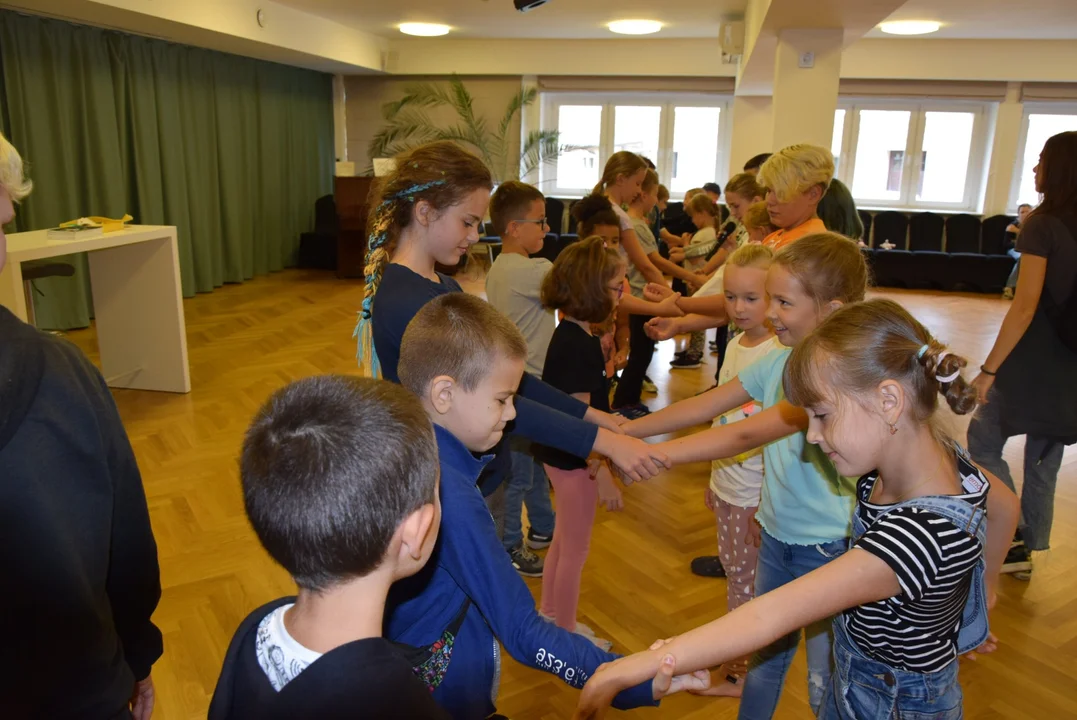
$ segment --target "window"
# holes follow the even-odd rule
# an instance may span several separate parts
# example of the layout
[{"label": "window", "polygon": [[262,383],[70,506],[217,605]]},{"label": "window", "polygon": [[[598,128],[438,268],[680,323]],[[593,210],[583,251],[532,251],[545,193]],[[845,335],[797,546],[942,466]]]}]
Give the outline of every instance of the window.
[{"label": "window", "polygon": [[878,102],[860,104],[851,100],[837,110],[832,144],[838,175],[848,182],[855,199],[868,206],[977,210],[983,182],[983,158],[987,151],[986,108],[983,103],[953,104],[905,104]]},{"label": "window", "polygon": [[547,93],[543,95],[542,128],[560,130],[560,144],[573,147],[554,162],[543,166],[540,173],[540,188],[548,194],[582,195],[589,193],[599,180],[606,161],[613,152],[627,150],[641,154],[655,163],[660,177],[674,196],[680,197],[686,190],[723,179],[729,128],[721,123],[727,100],[717,96],[661,93],[616,94],[575,93]]},{"label": "window", "polygon": [[1038,162],[1040,153],[1047,139],[1058,133],[1077,130],[1077,107],[1026,105],[1026,112],[1022,145],[1019,149],[1019,156],[1011,196],[1010,210],[1016,211],[1017,205],[1024,203],[1035,205],[1039,203],[1040,198],[1035,186],[1034,168]]}]

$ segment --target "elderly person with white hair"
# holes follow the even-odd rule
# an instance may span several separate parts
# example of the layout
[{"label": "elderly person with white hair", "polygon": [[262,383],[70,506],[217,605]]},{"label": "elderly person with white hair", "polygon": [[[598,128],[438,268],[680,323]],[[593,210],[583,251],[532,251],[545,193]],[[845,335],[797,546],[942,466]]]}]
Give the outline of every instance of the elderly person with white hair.
[{"label": "elderly person with white hair", "polygon": [[[162,654],[162,635],[150,620],[161,594],[156,548],[139,470],[112,397],[99,372],[74,345],[33,328],[0,305],[0,547],[4,548],[0,569],[5,585],[0,605],[0,634],[5,662],[0,678],[0,715],[16,718],[150,718],[154,700],[151,666]],[[0,227],[13,221],[14,206],[32,190],[17,150],[0,134]],[[0,228],[0,271],[7,261],[7,238]]]}]

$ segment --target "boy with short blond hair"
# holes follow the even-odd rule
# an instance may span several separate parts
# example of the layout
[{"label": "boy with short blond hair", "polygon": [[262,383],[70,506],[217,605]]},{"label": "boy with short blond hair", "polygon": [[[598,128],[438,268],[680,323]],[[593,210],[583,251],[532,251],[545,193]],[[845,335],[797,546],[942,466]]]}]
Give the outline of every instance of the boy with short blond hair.
[{"label": "boy with short blond hair", "polygon": [[[488,301],[498,310],[513,321],[527,341],[526,372],[541,379],[547,350],[556,324],[554,313],[542,305],[540,293],[542,283],[552,267],[550,260],[531,256],[542,249],[548,226],[545,215],[545,197],[533,186],[517,181],[508,181],[500,185],[492,197],[489,210],[495,233],[501,238],[502,250],[487,274],[485,286]],[[542,465],[533,456],[531,442],[523,437],[512,436],[508,439],[511,468],[505,487],[502,543],[520,575],[541,577],[544,566],[543,560],[531,551],[548,547],[553,540],[554,516],[547,478]],[[525,543],[522,530],[521,511],[526,504],[530,526]]]},{"label": "boy with short blond hair", "polygon": [[[538,615],[533,598],[502,549],[476,481],[506,427],[515,417],[514,396],[524,372],[527,349],[523,336],[508,318],[479,298],[462,293],[450,293],[431,300],[413,317],[402,338],[399,368],[400,381],[419,396],[435,427],[440,460],[443,519],[440,539],[428,566],[414,578],[397,584],[387,611],[387,637],[414,646],[427,646],[444,637],[445,629],[463,615],[463,621],[446,644],[447,652],[428,678],[435,699],[457,719],[485,718],[493,713],[500,673],[500,642],[518,662],[556,675],[574,687],[581,688],[598,666],[617,657],[601,650],[585,637],[559,628]],[[619,694],[616,707],[626,708],[654,704],[656,692],[650,681]]]}]

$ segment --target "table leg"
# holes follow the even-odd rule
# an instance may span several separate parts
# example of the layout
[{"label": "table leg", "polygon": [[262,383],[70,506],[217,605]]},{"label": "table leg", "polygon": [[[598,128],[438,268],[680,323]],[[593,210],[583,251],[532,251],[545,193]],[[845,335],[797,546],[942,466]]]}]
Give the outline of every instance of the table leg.
[{"label": "table leg", "polygon": [[176,238],[173,233],[157,239],[90,252],[88,256],[99,350],[103,375],[111,387],[184,393],[191,392]]}]

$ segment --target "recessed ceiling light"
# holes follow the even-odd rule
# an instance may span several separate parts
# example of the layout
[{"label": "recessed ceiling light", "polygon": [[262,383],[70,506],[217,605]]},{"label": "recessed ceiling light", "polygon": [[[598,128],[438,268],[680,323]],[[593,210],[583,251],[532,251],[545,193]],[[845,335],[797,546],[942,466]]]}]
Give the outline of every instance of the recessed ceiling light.
[{"label": "recessed ceiling light", "polygon": [[631,19],[610,22],[608,26],[609,30],[615,33],[630,35],[639,35],[652,34],[660,31],[663,26],[662,22],[651,20]]},{"label": "recessed ceiling light", "polygon": [[448,34],[451,29],[449,25],[415,22],[403,23],[399,25],[399,29],[402,33],[415,36],[426,37],[442,36]]},{"label": "recessed ceiling light", "polygon": [[883,33],[898,35],[919,35],[932,33],[937,31],[941,26],[940,22],[932,21],[892,21],[879,24],[879,28]]}]

